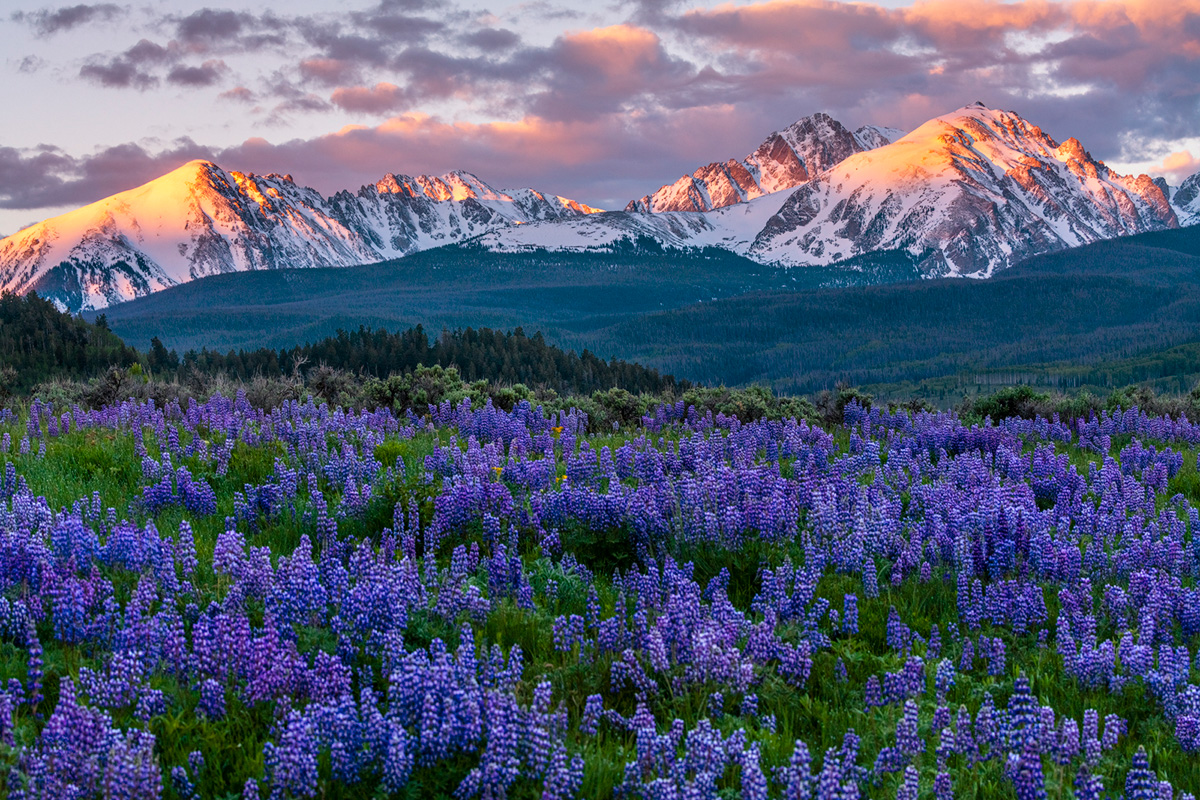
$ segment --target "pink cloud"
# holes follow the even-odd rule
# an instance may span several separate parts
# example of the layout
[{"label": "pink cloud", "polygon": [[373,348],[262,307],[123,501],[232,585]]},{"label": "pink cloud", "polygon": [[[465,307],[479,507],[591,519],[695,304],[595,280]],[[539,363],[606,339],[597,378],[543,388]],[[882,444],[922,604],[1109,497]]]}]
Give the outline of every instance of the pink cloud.
[{"label": "pink cloud", "polygon": [[228,100],[243,103],[252,103],[256,99],[254,93],[246,87],[242,86],[238,86],[221,93],[218,97],[223,100]]},{"label": "pink cloud", "polygon": [[558,47],[558,63],[578,74],[591,77],[604,86],[607,91],[628,92],[642,89],[648,77],[669,66],[670,60],[658,35],[646,29],[626,24],[571,33],[561,38]]},{"label": "pink cloud", "polygon": [[1200,171],[1200,159],[1196,158],[1190,151],[1185,150],[1172,153],[1164,158],[1161,164],[1149,169],[1151,173],[1156,175],[1160,174],[1165,176],[1171,183],[1176,184],[1180,183],[1185,179]]},{"label": "pink cloud", "polygon": [[353,80],[358,73],[357,66],[352,62],[340,59],[316,57],[306,59],[300,62],[299,69],[301,76],[306,79],[327,86],[336,86],[347,81]]},{"label": "pink cloud", "polygon": [[332,104],[345,111],[375,114],[382,114],[404,109],[410,105],[406,92],[398,86],[391,83],[381,82],[372,87],[342,87],[335,90],[330,97]]}]

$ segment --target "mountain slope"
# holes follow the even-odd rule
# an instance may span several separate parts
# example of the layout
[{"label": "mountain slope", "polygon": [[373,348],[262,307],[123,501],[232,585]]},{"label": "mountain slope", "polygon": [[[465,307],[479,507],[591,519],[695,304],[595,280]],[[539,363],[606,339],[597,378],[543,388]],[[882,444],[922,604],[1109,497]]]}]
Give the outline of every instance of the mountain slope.
[{"label": "mountain slope", "polygon": [[1172,202],[1181,225],[1189,225],[1200,224],[1200,171],[1185,180],[1175,192],[1172,198]]},{"label": "mountain slope", "polygon": [[564,220],[539,222],[489,231],[473,241],[480,246],[498,252],[510,253],[537,250],[584,252],[608,249],[626,242],[649,238],[661,246],[680,249],[716,247],[742,255],[746,254],[767,222],[786,200],[786,192],[758,196],[704,213],[673,211],[651,213],[630,211],[603,212]]},{"label": "mountain slope", "polygon": [[355,194],[343,191],[328,200],[315,190],[295,184],[290,176],[259,176],[227,171],[207,161],[193,161],[147,184],[33,226],[0,241],[0,287],[17,292],[33,290],[72,310],[100,308],[207,275],[285,267],[348,266],[375,262],[475,236],[493,228],[540,220],[562,219],[594,212],[590,207],[530,189],[501,193],[469,173],[455,172],[439,178],[390,175]]},{"label": "mountain slope", "polygon": [[890,145],[851,156],[795,191],[763,229],[747,253],[757,260],[794,264],[830,263],[875,250],[905,250],[915,253],[929,252],[925,270],[930,274],[987,276],[1028,256],[1118,236],[1178,226],[1178,221],[1162,188],[1147,176],[1123,177],[1092,158],[1074,138],[1060,144],[1014,113],[974,105],[934,119]]},{"label": "mountain slope", "polygon": [[866,125],[853,133],[827,114],[818,113],[801,119],[784,130],[772,133],[754,152],[742,159],[711,163],[648,195],[627,204],[626,211],[661,213],[677,211],[704,212],[755,199],[764,195],[796,187],[851,155],[885,145],[902,135],[902,131]]}]

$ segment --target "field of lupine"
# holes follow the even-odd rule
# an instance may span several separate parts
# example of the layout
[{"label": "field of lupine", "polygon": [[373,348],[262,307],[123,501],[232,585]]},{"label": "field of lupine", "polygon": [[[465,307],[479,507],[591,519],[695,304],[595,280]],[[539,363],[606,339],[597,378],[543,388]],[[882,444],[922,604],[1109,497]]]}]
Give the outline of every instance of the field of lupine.
[{"label": "field of lupine", "polygon": [[95,411],[34,405],[0,419],[0,793],[10,798],[615,797],[651,800],[1062,797],[1182,798],[1200,790],[1200,476],[1196,473],[1200,425],[1130,412],[1071,422],[1017,419],[967,428],[952,414],[897,414],[849,406],[844,426],[829,431],[799,420],[746,423],[667,406],[631,429],[590,433],[583,414],[443,406],[400,417],[293,403],[265,413],[238,397],[182,407],[128,403]]}]

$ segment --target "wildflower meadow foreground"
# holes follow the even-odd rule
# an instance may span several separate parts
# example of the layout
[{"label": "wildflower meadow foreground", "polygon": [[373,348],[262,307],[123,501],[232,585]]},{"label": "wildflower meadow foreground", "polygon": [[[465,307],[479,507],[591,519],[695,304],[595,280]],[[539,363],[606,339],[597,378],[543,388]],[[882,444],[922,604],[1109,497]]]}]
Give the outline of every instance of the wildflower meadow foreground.
[{"label": "wildflower meadow foreground", "polygon": [[202,405],[119,404],[91,412],[34,402],[28,412],[0,415],[0,793],[10,798],[644,798],[648,800],[1065,797],[1169,800],[1200,791],[1200,524],[1199,425],[1130,411],[1083,420],[1012,419],[968,427],[951,413],[895,413],[849,405],[843,426],[828,430],[802,420],[744,422],[668,405],[630,428],[590,432],[586,414],[445,404],[402,417],[291,403],[267,412],[219,395]]}]

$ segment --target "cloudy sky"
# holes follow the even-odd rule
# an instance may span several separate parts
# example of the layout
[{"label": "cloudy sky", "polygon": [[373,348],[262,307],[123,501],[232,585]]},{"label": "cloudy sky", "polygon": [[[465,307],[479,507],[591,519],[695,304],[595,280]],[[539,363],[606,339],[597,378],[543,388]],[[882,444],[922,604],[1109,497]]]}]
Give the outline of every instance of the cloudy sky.
[{"label": "cloudy sky", "polygon": [[1200,168],[1200,0],[942,0],[851,2],[836,0],[694,3],[653,0],[438,2],[431,0],[168,0],[42,5],[36,0],[5,0],[0,25],[0,234],[147,181],[195,157],[209,158],[231,170],[286,173],[327,193],[376,180],[387,172],[416,174],[468,169],[498,187],[529,185],[603,207],[619,207],[708,161],[745,156],[768,134],[814,111],[826,111],[850,126],[872,123],[909,129],[934,116],[978,100],[1023,114],[1058,139],[1074,136],[1113,167],[1181,179]]}]

